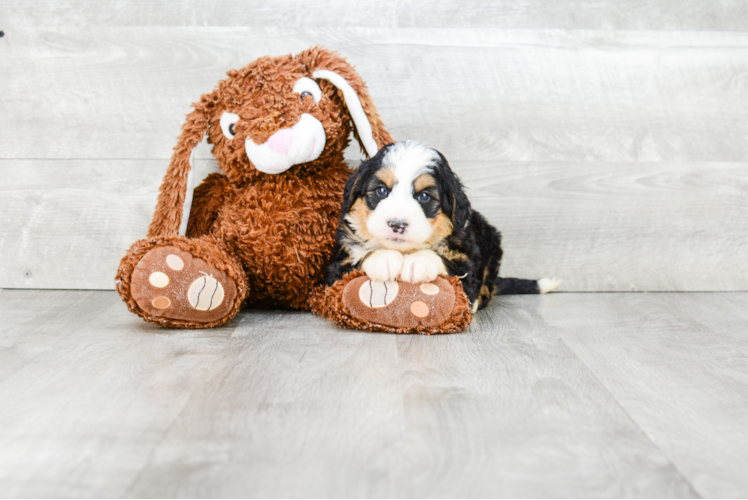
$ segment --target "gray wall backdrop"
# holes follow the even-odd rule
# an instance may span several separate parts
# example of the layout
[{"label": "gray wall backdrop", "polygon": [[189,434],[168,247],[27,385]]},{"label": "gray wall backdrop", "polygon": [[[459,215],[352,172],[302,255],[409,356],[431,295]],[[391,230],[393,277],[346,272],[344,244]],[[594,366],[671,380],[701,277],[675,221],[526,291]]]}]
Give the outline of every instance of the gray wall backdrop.
[{"label": "gray wall backdrop", "polygon": [[[145,235],[160,184],[184,117],[200,94],[211,90],[228,69],[241,67],[261,55],[293,53],[317,43],[340,52],[354,64],[367,82],[382,117],[396,139],[416,139],[443,152],[469,188],[470,200],[504,233],[504,275],[524,277],[559,276],[566,291],[641,291],[748,290],[748,2],[735,0],[391,1],[240,2],[221,0],[116,1],[75,0],[0,0],[0,143],[0,287],[111,289],[118,261],[132,242]],[[204,144],[198,154],[201,176],[217,168]],[[347,155],[355,165],[360,153],[351,147]]]}]

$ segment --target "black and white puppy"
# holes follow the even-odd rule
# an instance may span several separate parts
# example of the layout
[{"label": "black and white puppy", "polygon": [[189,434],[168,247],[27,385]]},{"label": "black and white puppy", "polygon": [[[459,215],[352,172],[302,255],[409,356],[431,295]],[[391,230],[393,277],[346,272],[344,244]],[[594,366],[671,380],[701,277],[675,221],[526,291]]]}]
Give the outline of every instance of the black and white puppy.
[{"label": "black and white puppy", "polygon": [[458,275],[474,311],[486,306],[494,294],[525,294],[550,292],[558,286],[558,281],[546,278],[537,281],[498,277],[502,254],[500,233],[480,214],[472,209],[459,179],[453,172],[442,154],[413,141],[388,144],[356,170],[346,183],[340,223],[336,235],[337,249],[326,274],[326,284],[331,285],[353,269],[362,269],[372,280],[383,281],[430,282],[440,275]]}]

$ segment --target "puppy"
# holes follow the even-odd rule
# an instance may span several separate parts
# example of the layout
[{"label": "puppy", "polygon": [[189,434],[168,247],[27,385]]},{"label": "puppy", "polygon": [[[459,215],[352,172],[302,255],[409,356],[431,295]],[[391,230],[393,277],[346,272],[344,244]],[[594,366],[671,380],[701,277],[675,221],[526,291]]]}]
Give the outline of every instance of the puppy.
[{"label": "puppy", "polygon": [[560,282],[546,278],[537,281],[498,277],[502,254],[500,233],[479,213],[473,210],[460,182],[443,155],[414,141],[388,144],[373,157],[362,164],[346,183],[340,222],[336,234],[336,251],[326,273],[326,282],[329,286],[353,269],[362,269],[372,280],[383,281],[430,282],[440,275],[459,276],[474,312],[486,306],[494,294],[530,294],[551,292]]}]

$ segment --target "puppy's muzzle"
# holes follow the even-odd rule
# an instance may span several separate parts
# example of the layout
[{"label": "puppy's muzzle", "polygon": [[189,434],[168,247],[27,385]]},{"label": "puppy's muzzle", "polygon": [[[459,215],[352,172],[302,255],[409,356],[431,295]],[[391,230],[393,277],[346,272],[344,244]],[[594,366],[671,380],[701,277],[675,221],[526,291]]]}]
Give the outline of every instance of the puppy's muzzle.
[{"label": "puppy's muzzle", "polygon": [[393,219],[393,220],[388,221],[388,225],[392,230],[395,233],[399,234],[403,234],[408,225],[408,223],[402,220]]}]

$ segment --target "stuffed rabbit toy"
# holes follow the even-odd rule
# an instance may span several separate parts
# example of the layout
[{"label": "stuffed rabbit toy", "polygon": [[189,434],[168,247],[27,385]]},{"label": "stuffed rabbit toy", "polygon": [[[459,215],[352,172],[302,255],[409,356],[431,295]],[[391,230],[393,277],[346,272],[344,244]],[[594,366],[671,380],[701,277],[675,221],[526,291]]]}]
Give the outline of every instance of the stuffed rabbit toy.
[{"label": "stuffed rabbit toy", "polygon": [[[212,92],[201,97],[187,117],[163,182],[147,238],[135,242],[122,260],[117,273],[117,290],[130,309],[148,322],[174,328],[196,328],[218,326],[231,320],[243,305],[309,309],[310,292],[321,280],[333,249],[344,186],[350,172],[343,157],[352,128],[363,150],[370,156],[392,140],[380,119],[364,83],[352,66],[336,53],[316,47],[293,56],[263,57],[238,70],[231,70]],[[209,175],[195,190],[191,155],[206,133],[221,172]]]}]

